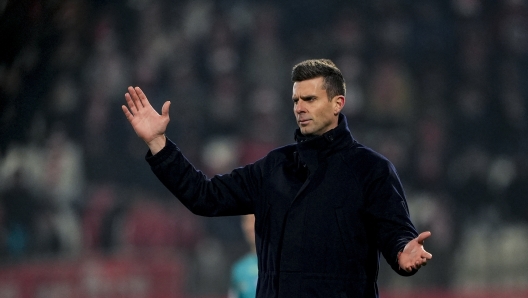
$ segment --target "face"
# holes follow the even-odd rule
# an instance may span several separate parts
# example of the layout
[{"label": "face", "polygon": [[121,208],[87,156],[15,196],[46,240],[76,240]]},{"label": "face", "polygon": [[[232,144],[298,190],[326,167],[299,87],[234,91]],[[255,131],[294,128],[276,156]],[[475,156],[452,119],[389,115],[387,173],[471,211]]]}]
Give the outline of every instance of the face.
[{"label": "face", "polygon": [[293,103],[293,108],[297,123],[303,135],[307,136],[312,135],[321,135],[337,126],[339,113],[343,107],[345,102],[344,96],[340,95],[336,96],[329,101],[326,91],[323,87],[324,82],[322,77],[317,78],[295,82],[293,86],[293,93],[292,97]]}]

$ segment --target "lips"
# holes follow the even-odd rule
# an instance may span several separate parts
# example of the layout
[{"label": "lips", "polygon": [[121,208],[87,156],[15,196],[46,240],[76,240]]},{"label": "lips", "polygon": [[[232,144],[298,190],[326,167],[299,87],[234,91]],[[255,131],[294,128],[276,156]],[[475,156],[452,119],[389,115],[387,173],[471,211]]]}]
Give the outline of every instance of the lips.
[{"label": "lips", "polygon": [[311,120],[309,119],[299,119],[298,122],[301,126],[302,125],[306,124]]}]

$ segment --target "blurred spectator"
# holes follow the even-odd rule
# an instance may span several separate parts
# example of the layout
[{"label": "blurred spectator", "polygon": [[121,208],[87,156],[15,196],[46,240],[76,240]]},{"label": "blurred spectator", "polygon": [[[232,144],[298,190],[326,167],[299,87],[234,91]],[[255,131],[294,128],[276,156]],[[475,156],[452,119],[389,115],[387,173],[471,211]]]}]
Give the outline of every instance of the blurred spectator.
[{"label": "blurred spectator", "polygon": [[246,60],[244,64],[245,68],[244,70],[246,82],[250,88],[258,86],[263,86],[272,87],[281,92],[290,86],[284,83],[290,81],[284,74],[288,73],[287,64],[287,53],[283,47],[280,34],[282,13],[277,7],[266,3],[259,3],[253,10],[253,22],[251,27],[249,43],[245,56]]},{"label": "blurred spectator", "polygon": [[250,249],[244,256],[238,259],[231,267],[231,280],[228,298],[251,298],[256,296],[256,292],[258,277],[258,262],[255,245],[255,219],[253,214],[248,214],[250,215],[241,216],[241,227],[248,245],[249,245]]},{"label": "blurred spectator", "polygon": [[496,105],[498,109],[496,119],[496,135],[500,135],[503,142],[499,147],[501,152],[511,152],[518,148],[523,146],[523,142],[526,142],[528,134],[528,102],[527,98],[528,90],[524,87],[522,72],[523,67],[509,59],[505,59],[505,61],[501,62],[498,68],[497,75],[499,79],[498,86],[498,101]]},{"label": "blurred spectator", "polygon": [[264,85],[256,88],[251,92],[252,96],[248,100],[248,106],[247,125],[243,130],[242,134],[244,137],[240,145],[240,165],[252,163],[265,156],[271,150],[277,147],[279,144],[291,142],[291,135],[284,132],[284,119],[280,117],[280,107],[290,103],[289,98],[280,98],[278,90]]},{"label": "blurred spectator", "polygon": [[486,148],[490,147],[492,140],[498,137],[497,132],[493,129],[491,120],[493,112],[490,103],[489,90],[484,86],[469,85],[465,84],[456,89],[455,100],[451,114],[452,120],[451,133],[455,147],[459,150],[465,147],[476,145]]},{"label": "blurred spectator", "polygon": [[493,197],[493,193],[489,191],[487,183],[487,176],[491,159],[490,152],[484,147],[472,144],[462,149],[458,150],[457,156],[453,157],[448,165],[448,174],[450,189],[457,203],[456,210],[456,218],[461,221],[460,224],[464,224],[480,218],[494,202]]},{"label": "blurred spectator", "polygon": [[445,124],[446,120],[441,112],[434,115],[426,113],[423,118],[417,121],[418,132],[416,134],[416,156],[414,162],[416,166],[415,172],[418,183],[423,187],[433,190],[443,189],[446,185],[442,182],[445,181],[445,164],[447,156],[446,153],[448,148],[447,131]]},{"label": "blurred spectator", "polygon": [[497,24],[499,43],[504,46],[504,56],[512,56],[520,58],[523,57],[525,58],[528,53],[528,32],[526,29],[528,21],[528,5],[523,1],[508,0],[506,1],[501,1],[497,4],[498,8],[497,15],[499,18],[499,23]]},{"label": "blurred spectator", "polygon": [[[87,190],[87,197],[85,206],[82,212],[83,240],[83,246],[86,251],[96,250],[100,248],[106,251],[110,251],[113,247],[114,242],[111,238],[113,234],[115,215],[109,220],[105,220],[106,215],[117,205],[116,191],[111,184],[103,185],[94,184],[89,186]],[[111,236],[106,236],[110,234]]]},{"label": "blurred spectator", "polygon": [[44,194],[49,201],[49,205],[53,214],[52,224],[59,238],[61,253],[75,255],[79,253],[81,248],[81,232],[79,212],[84,202],[84,196],[85,184],[83,150],[69,138],[68,133],[60,122],[52,128],[46,145],[43,170],[45,174],[44,181]]},{"label": "blurred spectator", "polygon": [[215,76],[212,83],[213,87],[208,106],[207,120],[208,128],[212,133],[220,133],[228,131],[238,133],[240,133],[240,127],[237,122],[239,115],[243,115],[242,105],[241,82],[237,76],[233,74],[224,74],[220,76]]},{"label": "blurred spectator", "polygon": [[[528,219],[526,215],[528,214],[528,169],[528,159],[524,150],[521,150],[514,155],[511,166],[515,165],[512,170],[514,171],[510,181],[506,181],[508,182],[504,192],[503,201],[500,202],[500,206],[504,209],[503,214],[504,218],[507,222],[514,223],[528,224]],[[501,168],[500,173],[501,177],[508,174],[508,168]],[[508,163],[504,166],[508,167]]]},{"label": "blurred spectator", "polygon": [[109,227],[114,229],[114,241],[116,241],[116,251],[134,251],[140,253],[152,249],[170,249],[184,252],[188,252],[195,248],[202,239],[203,236],[201,227],[193,215],[184,208],[178,202],[165,202],[153,197],[144,197],[145,193],[135,194],[135,198],[127,204],[126,212],[121,216],[121,220],[115,220],[114,225],[121,221],[121,226],[108,227],[102,231],[106,231]]},{"label": "blurred spectator", "polygon": [[369,84],[369,96],[367,99],[367,111],[370,122],[388,125],[403,125],[413,120],[416,112],[414,93],[414,83],[406,66],[398,59],[394,58],[380,57],[374,66]]},{"label": "blurred spectator", "polygon": [[30,256],[35,252],[35,232],[36,217],[39,210],[39,203],[37,198],[28,189],[24,182],[24,178],[19,168],[12,176],[6,189],[0,193],[2,217],[2,231],[3,237],[1,245],[3,258],[10,259],[18,259]]}]

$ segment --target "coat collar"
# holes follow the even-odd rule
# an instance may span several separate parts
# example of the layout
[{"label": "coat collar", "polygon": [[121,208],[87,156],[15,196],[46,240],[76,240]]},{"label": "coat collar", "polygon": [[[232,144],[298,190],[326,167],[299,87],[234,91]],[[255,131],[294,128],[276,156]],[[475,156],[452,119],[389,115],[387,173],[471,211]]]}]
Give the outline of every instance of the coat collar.
[{"label": "coat collar", "polygon": [[319,159],[324,158],[335,152],[351,146],[352,144],[357,142],[353,138],[348,127],[346,116],[340,113],[337,127],[327,132],[320,136],[310,137],[305,136],[301,133],[299,128],[296,129],[295,136],[297,151],[303,163],[307,164],[318,163]]}]

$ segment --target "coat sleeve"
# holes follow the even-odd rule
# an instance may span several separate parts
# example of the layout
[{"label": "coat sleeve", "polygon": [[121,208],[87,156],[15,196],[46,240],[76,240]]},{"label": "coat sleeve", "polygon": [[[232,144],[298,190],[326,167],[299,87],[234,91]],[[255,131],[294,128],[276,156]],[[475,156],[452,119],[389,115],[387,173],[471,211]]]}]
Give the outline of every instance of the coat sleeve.
[{"label": "coat sleeve", "polygon": [[254,202],[258,192],[260,175],[256,164],[248,165],[242,168],[237,168],[228,174],[215,176],[209,180],[201,171],[196,170],[193,166],[184,156],[179,149],[171,140],[167,139],[166,146],[155,155],[147,153],[146,159],[152,170],[165,187],[183,203],[189,210],[195,214],[209,217],[248,214],[254,213]]},{"label": "coat sleeve", "polygon": [[417,271],[407,272],[398,267],[397,256],[398,252],[402,251],[407,243],[418,236],[418,234],[411,220],[407,204],[402,185],[394,167],[388,160],[381,158],[373,168],[369,176],[365,181],[364,193],[366,198],[366,210],[373,223],[376,234],[376,242],[379,249],[393,270],[399,274],[405,276],[412,275]]}]

